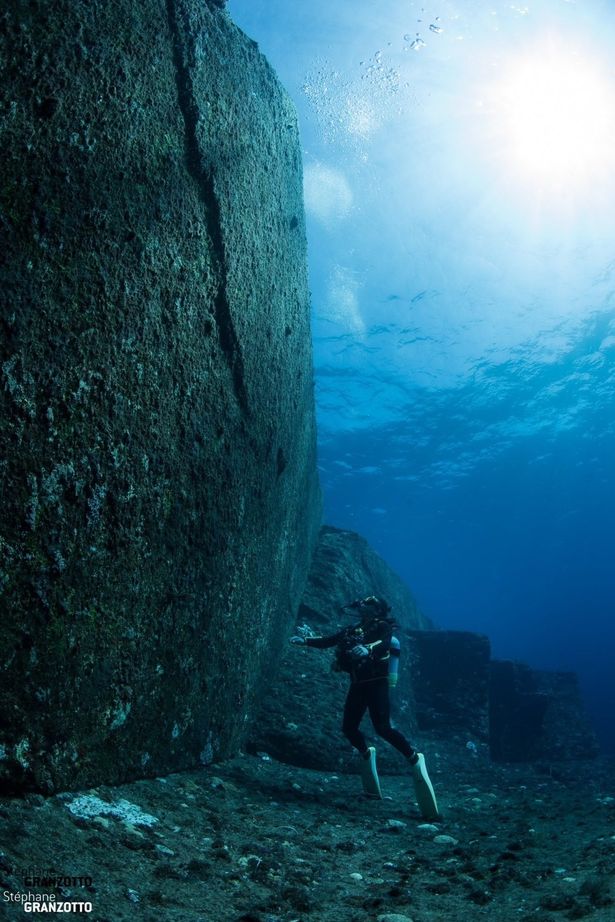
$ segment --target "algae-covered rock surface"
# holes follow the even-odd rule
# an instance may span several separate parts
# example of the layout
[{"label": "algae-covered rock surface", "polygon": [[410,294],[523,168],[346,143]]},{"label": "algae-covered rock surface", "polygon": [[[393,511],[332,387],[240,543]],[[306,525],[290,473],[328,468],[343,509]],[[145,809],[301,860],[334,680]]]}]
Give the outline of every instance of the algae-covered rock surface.
[{"label": "algae-covered rock surface", "polygon": [[0,800],[0,919],[26,918],[19,897],[46,894],[61,902],[90,902],[92,922],[410,922],[457,922],[480,918],[494,922],[565,922],[570,919],[610,922],[613,918],[615,777],[614,764],[598,761],[589,775],[552,762],[528,767],[491,765],[486,758],[439,746],[426,754],[443,815],[439,824],[426,823],[418,814],[407,776],[386,777],[381,802],[362,798],[358,776],[295,768],[249,755],[199,771],[47,798],[28,794],[24,800]]},{"label": "algae-covered rock surface", "polygon": [[0,32],[2,177],[0,192],[0,232],[3,258],[0,412],[2,514],[0,530],[0,779],[5,788],[47,791],[187,768],[236,751],[243,734],[255,680],[292,620],[301,597],[320,515],[315,459],[312,373],[300,151],[294,110],[264,57],[229,20],[220,3],[183,0],[33,2],[5,4]]}]

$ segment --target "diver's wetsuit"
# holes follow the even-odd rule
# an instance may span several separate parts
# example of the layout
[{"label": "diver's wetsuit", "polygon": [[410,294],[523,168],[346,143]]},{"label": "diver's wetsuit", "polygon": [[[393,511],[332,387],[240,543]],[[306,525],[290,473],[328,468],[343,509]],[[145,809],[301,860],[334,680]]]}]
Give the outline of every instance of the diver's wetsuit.
[{"label": "diver's wetsuit", "polygon": [[393,631],[392,620],[378,618],[367,623],[361,622],[330,636],[306,638],[306,645],[318,648],[327,648],[343,644],[349,646],[374,644],[369,655],[361,659],[350,669],[351,683],[345,703],[342,731],[349,741],[361,754],[367,754],[368,748],[359,726],[367,709],[376,733],[390,743],[407,758],[413,761],[416,753],[401,732],[391,726],[388,675],[391,639]]}]

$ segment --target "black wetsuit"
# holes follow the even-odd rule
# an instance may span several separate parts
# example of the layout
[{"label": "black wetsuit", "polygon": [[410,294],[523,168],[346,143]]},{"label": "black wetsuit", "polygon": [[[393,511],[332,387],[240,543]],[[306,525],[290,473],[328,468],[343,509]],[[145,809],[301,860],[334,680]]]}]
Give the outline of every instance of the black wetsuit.
[{"label": "black wetsuit", "polygon": [[367,623],[361,622],[328,637],[306,638],[306,645],[318,648],[325,648],[342,645],[374,645],[370,650],[369,656],[363,657],[350,669],[351,683],[345,703],[342,730],[349,742],[364,755],[367,751],[367,745],[359,726],[367,709],[376,733],[390,743],[411,761],[416,756],[414,751],[402,733],[391,726],[388,676],[391,638],[393,631],[393,622],[388,619],[376,619]]}]

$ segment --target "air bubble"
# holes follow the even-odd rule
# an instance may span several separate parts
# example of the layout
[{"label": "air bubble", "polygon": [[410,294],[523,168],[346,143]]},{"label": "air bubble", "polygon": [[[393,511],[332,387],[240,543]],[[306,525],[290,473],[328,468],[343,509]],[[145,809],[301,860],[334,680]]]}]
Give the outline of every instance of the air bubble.
[{"label": "air bubble", "polygon": [[439,34],[443,32],[443,28],[434,23],[431,23],[429,27],[430,31],[434,33]]}]

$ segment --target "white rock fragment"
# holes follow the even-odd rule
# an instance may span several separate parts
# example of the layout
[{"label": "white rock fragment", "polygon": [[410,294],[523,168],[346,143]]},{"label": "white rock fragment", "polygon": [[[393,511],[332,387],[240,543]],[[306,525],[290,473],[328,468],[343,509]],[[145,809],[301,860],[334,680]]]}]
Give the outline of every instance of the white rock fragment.
[{"label": "white rock fragment", "polygon": [[141,810],[138,806],[126,800],[122,800],[112,803],[104,801],[93,795],[84,794],[77,797],[67,804],[68,810],[75,816],[86,819],[103,816],[112,816],[128,824],[151,826],[158,822],[158,818]]},{"label": "white rock fragment", "polygon": [[458,840],[451,836],[447,835],[438,835],[434,837],[433,841],[438,844],[445,845],[454,845],[458,844]]},{"label": "white rock fragment", "polygon": [[156,852],[163,855],[171,857],[175,855],[174,851],[166,846],[161,844],[156,844],[155,847]]},{"label": "white rock fragment", "polygon": [[357,872],[354,872],[349,875],[351,879],[358,881],[364,880],[363,879],[363,875]]},{"label": "white rock fragment", "polygon": [[402,829],[406,828],[407,824],[403,821],[396,819],[390,819],[386,820],[385,829],[396,832],[401,832]]},{"label": "white rock fragment", "polygon": [[438,827],[434,824],[424,823],[426,824],[419,824],[417,828],[419,831],[427,833],[438,833]]}]

